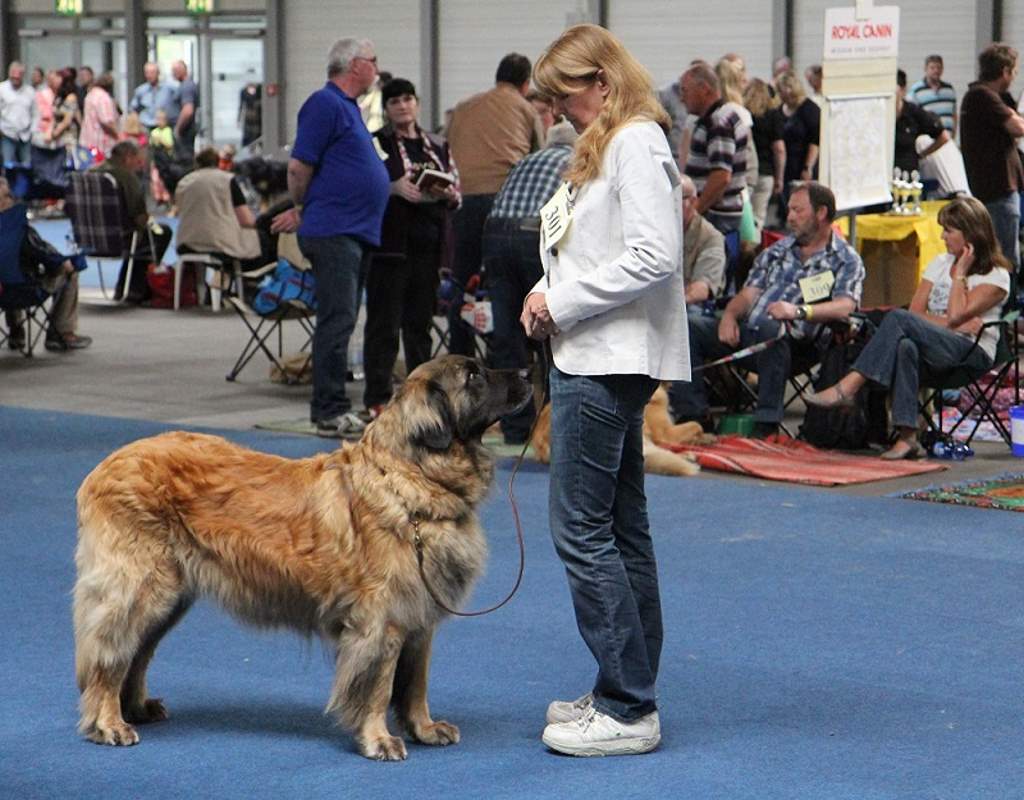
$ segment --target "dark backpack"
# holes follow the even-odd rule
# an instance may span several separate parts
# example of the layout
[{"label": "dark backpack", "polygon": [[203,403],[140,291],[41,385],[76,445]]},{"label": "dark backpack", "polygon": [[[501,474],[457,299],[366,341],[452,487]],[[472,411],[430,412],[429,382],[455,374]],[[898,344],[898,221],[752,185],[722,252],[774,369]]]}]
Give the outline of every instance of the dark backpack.
[{"label": "dark backpack", "polygon": [[[854,408],[824,408],[809,406],[800,429],[800,436],[812,446],[828,449],[854,450],[865,449],[870,442],[885,443],[887,438],[886,392],[869,389],[859,391]],[[813,384],[815,391],[821,391],[835,384],[847,373],[875,328],[870,321],[866,321],[855,333],[835,336],[831,345],[822,357],[819,373]]]}]

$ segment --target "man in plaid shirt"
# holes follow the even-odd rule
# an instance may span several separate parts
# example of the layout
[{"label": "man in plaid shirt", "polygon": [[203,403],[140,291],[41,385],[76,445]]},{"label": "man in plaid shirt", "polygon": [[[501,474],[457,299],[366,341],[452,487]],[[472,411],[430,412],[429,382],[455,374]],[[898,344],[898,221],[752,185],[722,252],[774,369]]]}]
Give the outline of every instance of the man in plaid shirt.
[{"label": "man in plaid shirt", "polygon": [[[524,299],[529,291],[543,275],[539,254],[540,210],[562,184],[562,176],[571,158],[576,134],[569,122],[560,122],[549,129],[546,147],[523,158],[513,167],[498,194],[485,223],[482,246],[485,281],[492,305],[493,331],[489,346],[490,366],[500,369],[523,369],[527,367],[527,339],[519,321]],[[522,444],[528,436],[536,411],[531,402],[518,412],[503,418],[500,423],[506,444]]]},{"label": "man in plaid shirt", "polygon": [[[830,189],[814,181],[800,185],[790,195],[787,222],[791,234],[763,251],[757,258],[742,290],[727,305],[721,317],[689,316],[690,363],[696,366],[760,342],[776,339],[783,324],[789,326],[789,334],[750,358],[758,375],[758,403],[754,414],[755,436],[762,438],[774,434],[783,418],[783,398],[794,352],[817,361],[825,341],[817,335],[823,322],[846,319],[860,302],[865,270],[858,252],[832,231],[836,201]],[[709,431],[712,427],[703,378],[698,377],[691,383],[675,382],[670,389],[672,410],[678,420],[697,420]]]}]

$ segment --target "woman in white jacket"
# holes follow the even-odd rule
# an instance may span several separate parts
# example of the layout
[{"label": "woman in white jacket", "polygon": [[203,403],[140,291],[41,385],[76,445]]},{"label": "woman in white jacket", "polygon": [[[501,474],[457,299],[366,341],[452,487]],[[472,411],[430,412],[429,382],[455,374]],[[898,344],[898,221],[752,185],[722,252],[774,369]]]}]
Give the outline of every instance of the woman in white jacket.
[{"label": "woman in white jacket", "polygon": [[557,552],[565,564],[579,628],[599,667],[592,691],[573,702],[555,701],[549,707],[543,741],[557,751],[579,755],[643,753],[655,749],[661,737],[654,691],[663,636],[656,564],[646,511],[642,448],[643,409],[660,380],[690,379],[682,262],[681,190],[678,172],[665,135],[670,121],[655,97],[649,74],[607,30],[590,24],[569,28],[538,60],[533,81],[555,99],[580,134],[562,189],[542,211],[541,255],[546,274],[526,299],[521,321],[530,337],[550,340],[553,357],[550,488],[550,525]]}]

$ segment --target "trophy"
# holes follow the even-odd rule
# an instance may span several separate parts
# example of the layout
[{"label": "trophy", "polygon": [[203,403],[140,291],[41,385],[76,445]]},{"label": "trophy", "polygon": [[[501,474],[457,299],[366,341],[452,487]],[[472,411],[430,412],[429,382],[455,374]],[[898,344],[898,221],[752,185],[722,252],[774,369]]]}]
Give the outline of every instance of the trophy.
[{"label": "trophy", "polygon": [[923,213],[921,204],[921,200],[924,186],[921,180],[919,171],[915,170],[910,175],[911,181],[909,185],[910,191],[910,199],[912,203],[911,213],[915,215],[920,215]]},{"label": "trophy", "polygon": [[891,183],[891,191],[893,198],[893,204],[888,213],[892,215],[905,215],[906,191],[907,183],[903,178],[904,173],[899,168],[895,168],[893,172],[893,177]]}]

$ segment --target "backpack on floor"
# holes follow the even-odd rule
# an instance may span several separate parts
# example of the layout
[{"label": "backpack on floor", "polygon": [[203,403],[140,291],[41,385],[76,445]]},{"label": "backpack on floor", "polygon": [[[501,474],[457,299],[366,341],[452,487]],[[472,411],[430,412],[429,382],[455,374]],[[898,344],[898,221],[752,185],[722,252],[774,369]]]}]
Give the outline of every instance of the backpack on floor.
[{"label": "backpack on floor", "polygon": [[[884,443],[887,439],[886,393],[869,387],[857,393],[854,408],[824,408],[809,406],[800,429],[800,436],[813,446],[828,449],[853,450],[865,449],[869,443]],[[822,358],[819,373],[813,384],[815,391],[821,391],[837,383],[849,370],[875,328],[870,322],[866,321],[855,333],[834,336],[832,343]]]}]

